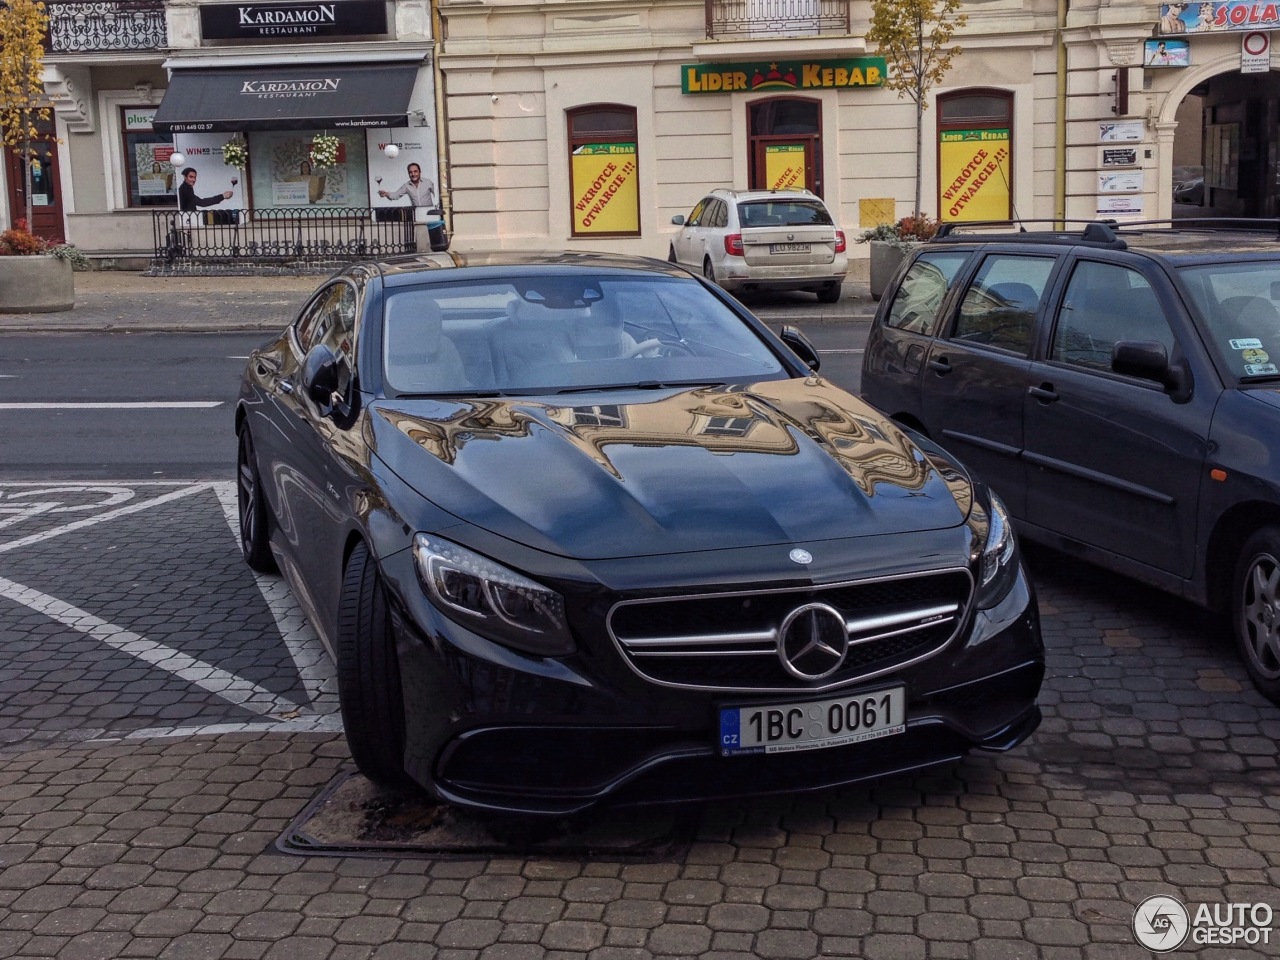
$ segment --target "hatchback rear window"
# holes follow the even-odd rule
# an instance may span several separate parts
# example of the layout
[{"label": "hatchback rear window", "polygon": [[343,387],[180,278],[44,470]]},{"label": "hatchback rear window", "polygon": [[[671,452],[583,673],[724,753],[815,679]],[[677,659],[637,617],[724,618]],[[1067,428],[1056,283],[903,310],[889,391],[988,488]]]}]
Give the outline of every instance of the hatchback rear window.
[{"label": "hatchback rear window", "polygon": [[828,211],[822,203],[815,201],[793,200],[789,201],[762,200],[743,202],[738,205],[739,220],[742,227],[784,226],[833,225],[832,219]]}]

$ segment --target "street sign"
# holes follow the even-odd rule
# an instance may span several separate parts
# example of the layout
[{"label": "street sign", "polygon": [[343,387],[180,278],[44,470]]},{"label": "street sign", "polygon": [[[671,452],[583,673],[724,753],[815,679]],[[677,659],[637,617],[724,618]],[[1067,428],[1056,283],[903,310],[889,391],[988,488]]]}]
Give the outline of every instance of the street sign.
[{"label": "street sign", "polygon": [[1253,31],[1242,34],[1240,73],[1265,73],[1270,71],[1270,36],[1269,32]]}]

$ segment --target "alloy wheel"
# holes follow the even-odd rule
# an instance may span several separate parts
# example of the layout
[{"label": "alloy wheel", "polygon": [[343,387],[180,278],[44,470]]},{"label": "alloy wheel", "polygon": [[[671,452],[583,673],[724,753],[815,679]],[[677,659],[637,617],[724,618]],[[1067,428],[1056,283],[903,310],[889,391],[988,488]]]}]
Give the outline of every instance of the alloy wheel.
[{"label": "alloy wheel", "polygon": [[1262,553],[1254,558],[1245,578],[1241,614],[1241,628],[1245,651],[1254,670],[1263,677],[1270,680],[1280,678],[1280,563],[1269,553]]}]

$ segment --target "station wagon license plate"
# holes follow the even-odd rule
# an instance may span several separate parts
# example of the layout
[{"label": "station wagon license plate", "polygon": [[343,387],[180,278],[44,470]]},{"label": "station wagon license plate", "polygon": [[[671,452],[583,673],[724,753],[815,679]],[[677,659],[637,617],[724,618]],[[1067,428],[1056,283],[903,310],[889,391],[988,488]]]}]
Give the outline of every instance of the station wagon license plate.
[{"label": "station wagon license plate", "polygon": [[720,752],[722,756],[768,753],[783,753],[840,746],[903,733],[905,729],[905,687],[897,687],[818,701],[742,707],[725,707],[720,709]]},{"label": "station wagon license plate", "polygon": [[808,243],[773,243],[768,246],[770,254],[810,253],[812,246]]}]

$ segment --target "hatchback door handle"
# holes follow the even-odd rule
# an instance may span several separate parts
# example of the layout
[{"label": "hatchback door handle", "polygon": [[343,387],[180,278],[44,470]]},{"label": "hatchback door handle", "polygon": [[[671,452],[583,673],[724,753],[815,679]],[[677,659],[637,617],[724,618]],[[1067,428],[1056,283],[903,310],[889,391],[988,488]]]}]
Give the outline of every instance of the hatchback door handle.
[{"label": "hatchback door handle", "polygon": [[1055,402],[1059,399],[1059,396],[1049,383],[1038,387],[1033,386],[1028,388],[1028,393],[1039,401],[1044,404]]},{"label": "hatchback door handle", "polygon": [[951,365],[947,359],[944,357],[939,359],[929,359],[928,364],[929,368],[939,374],[946,374],[951,372]]}]

